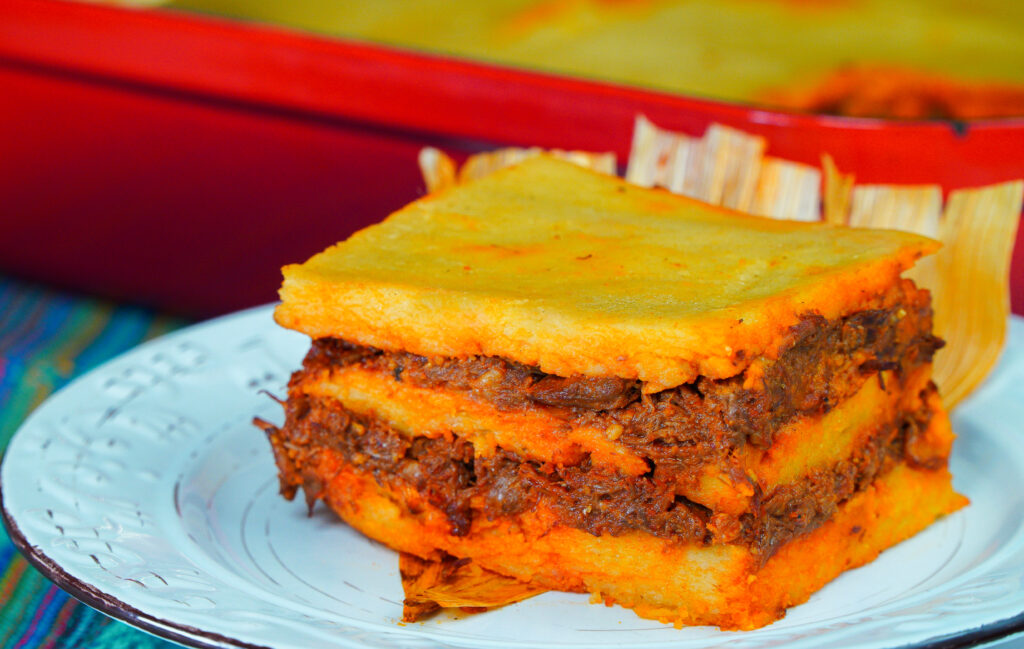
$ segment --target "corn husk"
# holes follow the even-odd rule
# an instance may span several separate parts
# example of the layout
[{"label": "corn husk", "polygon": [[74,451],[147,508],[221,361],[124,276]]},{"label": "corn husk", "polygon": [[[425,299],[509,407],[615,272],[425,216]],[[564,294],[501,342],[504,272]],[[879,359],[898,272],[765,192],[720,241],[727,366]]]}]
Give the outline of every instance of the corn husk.
[{"label": "corn husk", "polygon": [[820,220],[820,200],[821,172],[812,166],[791,162],[766,155],[761,161],[759,177],[751,211],[755,215],[781,219],[813,222]]},{"label": "corn husk", "polygon": [[811,166],[765,156],[766,139],[723,126],[713,124],[702,137],[693,137],[659,128],[641,114],[636,119],[626,177],[630,182],[648,187],[660,187],[713,204],[767,217],[812,221],[819,219],[820,171]]},{"label": "corn husk", "polygon": [[[688,170],[688,161],[698,140],[681,134],[673,133],[658,128],[640,114],[635,121],[633,138],[625,177],[629,182],[646,187],[662,186],[684,195],[695,196],[697,189],[692,173],[679,173],[680,184],[674,184],[673,175],[678,168]],[[691,163],[697,171],[701,169],[703,160],[701,156],[701,160]],[[687,187],[681,184],[684,178],[691,181]]]},{"label": "corn husk", "polygon": [[[850,209],[846,224],[855,227],[903,230],[941,240],[940,227],[940,218],[942,211],[942,190],[938,185],[918,186],[865,185],[853,186],[850,198]],[[921,258],[905,275],[921,286],[934,290],[939,284],[936,255]]]},{"label": "corn husk", "polygon": [[845,225],[850,210],[851,196],[855,178],[853,174],[843,175],[838,169],[832,157],[827,154],[823,154],[822,159],[824,189],[823,202],[823,220],[827,223]]},{"label": "corn husk", "polygon": [[944,401],[950,408],[971,393],[992,369],[997,361],[1005,340],[1010,309],[1009,297],[1010,263],[1024,196],[1024,181],[1015,181],[977,189],[958,190],[950,193],[942,219],[940,238],[946,246],[936,256],[937,282],[934,286],[935,333],[946,340],[948,349],[935,357],[934,378],[942,392]]},{"label": "corn husk", "polygon": [[750,213],[752,209],[755,191],[761,171],[761,162],[766,146],[765,138],[748,135],[741,131],[719,125],[711,125],[705,133],[705,179],[701,194],[697,197],[706,202]]},{"label": "corn husk", "polygon": [[942,209],[942,190],[938,185],[915,186],[869,185],[858,185],[853,188],[850,203],[850,210],[846,223],[853,227],[868,227],[903,230],[923,234],[935,238],[939,238],[939,221]]},{"label": "corn husk", "polygon": [[401,553],[399,561],[400,574],[405,595],[403,615],[403,621],[415,622],[443,608],[456,608],[469,609],[473,612],[517,602],[541,593],[547,590],[487,570],[467,559],[458,559],[447,555],[437,559],[425,559],[406,553]]},{"label": "corn husk", "polygon": [[438,149],[431,147],[425,147],[419,152],[418,161],[421,172],[425,182],[428,193],[433,193],[447,188],[456,184],[456,165],[453,159]]}]

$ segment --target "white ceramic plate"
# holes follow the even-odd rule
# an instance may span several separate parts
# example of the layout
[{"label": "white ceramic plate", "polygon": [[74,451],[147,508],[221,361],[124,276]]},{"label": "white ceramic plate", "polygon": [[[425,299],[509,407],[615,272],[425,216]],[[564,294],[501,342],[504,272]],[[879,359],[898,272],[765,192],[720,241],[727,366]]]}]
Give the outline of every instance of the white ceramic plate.
[{"label": "white ceramic plate", "polygon": [[587,596],[553,593],[480,615],[441,616],[419,624],[399,625],[402,595],[394,553],[358,535],[321,508],[309,519],[302,502],[286,502],[277,495],[276,472],[266,440],[250,422],[254,414],[279,422],[281,409],[261,390],[283,395],[288,374],[298,365],[308,343],[304,337],[276,328],[266,307],[189,328],[137,348],[72,383],[35,412],[12,441],[0,471],[4,518],[12,537],[29,559],[69,592],[102,611],[182,644],[204,647],[550,647],[821,647],[967,646],[1024,629],[1024,389],[1024,319],[1013,318],[1008,348],[995,374],[953,417],[959,436],[952,463],[957,486],[973,503],[860,569],[846,573],[773,625],[753,632],[723,632],[706,627],[679,630],[638,618],[628,610],[587,604]]}]

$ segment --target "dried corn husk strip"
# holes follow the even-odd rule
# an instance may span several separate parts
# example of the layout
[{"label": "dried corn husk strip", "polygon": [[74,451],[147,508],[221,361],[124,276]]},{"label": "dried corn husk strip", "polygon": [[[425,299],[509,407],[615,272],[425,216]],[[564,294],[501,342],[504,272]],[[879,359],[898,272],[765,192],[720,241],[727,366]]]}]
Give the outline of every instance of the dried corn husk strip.
[{"label": "dried corn husk strip", "polygon": [[654,187],[659,175],[658,167],[660,162],[661,166],[667,168],[667,160],[668,154],[663,143],[658,142],[659,129],[643,115],[636,115],[630,151],[628,158],[625,179],[633,184],[645,187]]},{"label": "dried corn husk strip", "polygon": [[467,559],[459,559],[446,555],[441,558],[429,560],[401,552],[399,562],[400,574],[405,595],[403,617],[405,622],[414,622],[442,608],[468,608],[475,609],[496,607],[520,601],[541,593],[547,590],[487,570]]},{"label": "dried corn husk strip", "polygon": [[642,116],[637,116],[626,177],[628,181],[647,187],[657,186],[710,203],[760,215],[809,221],[818,220],[820,193],[820,172],[812,167],[775,158],[764,158],[766,139],[717,124],[712,124],[702,138],[697,138],[659,128]]},{"label": "dried corn husk strip", "polygon": [[[646,187],[671,187],[673,171],[676,167],[681,147],[685,165],[686,151],[691,141],[696,139],[684,135],[666,131],[657,127],[642,115],[638,115],[635,121],[632,143],[625,177],[629,182]],[[673,189],[679,193],[693,194],[677,189]]]},{"label": "dried corn husk strip", "polygon": [[938,185],[916,186],[871,185],[857,185],[852,191],[848,224],[854,227],[863,227],[904,230],[921,234],[935,238],[939,238],[939,221],[942,208],[942,198],[941,189]]},{"label": "dried corn husk strip", "polygon": [[708,129],[705,135],[704,166],[706,175],[700,198],[707,202],[746,212],[751,212],[766,143],[764,138],[749,135],[735,129],[713,124]]},{"label": "dried corn husk strip", "polygon": [[667,170],[667,183],[658,183],[673,192],[695,198],[699,198],[705,191],[705,187],[707,183],[708,169],[706,162],[707,150],[707,142],[703,139],[680,136],[675,140],[674,156],[671,161],[671,165]]},{"label": "dried corn husk strip", "polygon": [[751,212],[756,215],[782,219],[812,222],[820,220],[820,201],[821,171],[811,166],[766,156],[761,160],[761,171],[754,197]]},{"label": "dried corn husk strip", "polygon": [[[940,238],[940,218],[942,210],[942,190],[938,185],[917,186],[862,185],[853,187],[848,224],[857,227],[903,230],[920,234],[936,239]],[[934,291],[941,281],[938,276],[936,256],[929,256],[919,260],[915,266],[904,274],[919,285]]]},{"label": "dried corn husk strip", "polygon": [[419,152],[418,161],[426,186],[428,193],[433,193],[447,188],[456,184],[456,163],[447,155],[434,147],[425,147]]},{"label": "dried corn husk strip", "polygon": [[763,143],[758,147],[758,139],[735,130],[716,125],[711,126],[703,138],[696,138],[659,128],[642,116],[637,116],[626,177],[630,182],[648,187],[663,187],[675,192],[714,204],[722,205],[728,199],[733,206],[752,201],[757,175],[749,168],[752,164],[759,168]]},{"label": "dried corn husk strip", "polygon": [[706,149],[705,140],[658,128],[641,115],[636,118],[634,134],[626,177],[630,182],[647,187],[664,187],[676,193],[698,198],[705,192],[707,160],[705,154]]},{"label": "dried corn husk strip", "polygon": [[822,157],[822,166],[824,174],[823,219],[826,223],[845,225],[850,209],[851,196],[855,178],[853,174],[845,175],[840,173],[832,157],[825,153]]},{"label": "dried corn husk strip", "polygon": [[996,363],[1004,342],[1010,309],[1008,291],[1010,263],[1024,195],[1024,181],[1015,181],[982,188],[950,192],[942,221],[940,237],[946,247],[937,254],[939,284],[935,290],[935,332],[947,341],[947,350],[936,355],[934,377],[942,392],[945,404],[950,408],[968,395],[985,377]]},{"label": "dried corn husk strip", "polygon": [[457,184],[482,177],[497,170],[520,162],[527,158],[545,153],[603,173],[613,175],[617,173],[617,160],[614,153],[596,153],[580,151],[568,151],[557,149],[545,150],[538,147],[526,148],[509,147],[475,154],[470,156],[456,172],[454,161],[447,155],[431,147],[426,147],[419,153],[419,165],[429,193]]}]

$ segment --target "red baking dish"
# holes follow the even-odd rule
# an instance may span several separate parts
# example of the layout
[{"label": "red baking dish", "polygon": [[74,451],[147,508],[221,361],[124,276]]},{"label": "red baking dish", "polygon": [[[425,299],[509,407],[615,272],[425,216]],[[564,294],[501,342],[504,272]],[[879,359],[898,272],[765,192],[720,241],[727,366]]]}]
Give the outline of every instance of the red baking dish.
[{"label": "red baking dish", "polygon": [[[1024,118],[963,123],[886,121],[792,114],[440,57],[250,24],[157,10],[132,10],[51,0],[0,0],[0,202],[0,271],[198,316],[211,315],[274,299],[281,264],[300,260],[423,193],[416,162],[418,148],[429,143],[457,154],[507,144],[613,151],[625,160],[635,115],[642,112],[660,126],[699,135],[713,121],[767,136],[772,155],[816,164],[825,151],[861,182],[939,183],[947,190],[1024,177]],[[1013,270],[1013,310],[1024,313],[1024,231],[1018,237]]]}]

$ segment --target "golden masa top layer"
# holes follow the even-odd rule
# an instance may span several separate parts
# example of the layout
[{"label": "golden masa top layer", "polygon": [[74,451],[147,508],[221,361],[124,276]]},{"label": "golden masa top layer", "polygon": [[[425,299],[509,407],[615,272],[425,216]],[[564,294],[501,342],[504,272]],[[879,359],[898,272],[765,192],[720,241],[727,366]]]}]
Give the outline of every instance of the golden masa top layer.
[{"label": "golden masa top layer", "polygon": [[551,158],[537,157],[468,184],[425,197],[299,265],[287,265],[275,317],[279,324],[317,338],[332,336],[388,350],[405,350],[428,356],[496,355],[536,366],[553,375],[611,375],[648,381],[648,391],[690,382],[700,374],[721,379],[741,372],[755,357],[776,353],[788,329],[805,313],[819,313],[827,318],[841,317],[891,285],[920,256],[934,251],[940,244],[914,234],[772,220],[742,215],[659,190],[643,188]]}]

